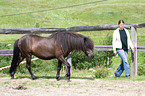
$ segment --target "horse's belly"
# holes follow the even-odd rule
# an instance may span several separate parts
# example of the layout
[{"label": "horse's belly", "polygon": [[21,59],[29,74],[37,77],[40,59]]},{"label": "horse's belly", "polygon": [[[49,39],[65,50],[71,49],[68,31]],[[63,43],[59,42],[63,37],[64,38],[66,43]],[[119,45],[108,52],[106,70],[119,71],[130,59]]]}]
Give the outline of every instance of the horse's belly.
[{"label": "horse's belly", "polygon": [[50,54],[42,53],[44,54],[32,54],[41,59],[48,60],[56,58],[54,55]]},{"label": "horse's belly", "polygon": [[44,60],[48,60],[56,58],[57,57],[37,57]]}]

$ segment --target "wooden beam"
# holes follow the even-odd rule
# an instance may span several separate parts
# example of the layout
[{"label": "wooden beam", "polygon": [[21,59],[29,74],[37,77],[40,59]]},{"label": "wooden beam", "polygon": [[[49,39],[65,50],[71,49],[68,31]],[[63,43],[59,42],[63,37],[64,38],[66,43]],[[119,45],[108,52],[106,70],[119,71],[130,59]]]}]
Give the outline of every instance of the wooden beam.
[{"label": "wooden beam", "polygon": [[[94,47],[94,51],[113,51],[112,46],[113,45],[94,45],[95,49]],[[5,50],[0,50],[0,56],[12,56],[13,54],[13,49],[3,49]],[[137,46],[137,52],[145,52],[145,46]],[[129,51],[130,51],[130,50],[129,49]]]},{"label": "wooden beam", "polygon": [[13,54],[0,54],[0,56],[13,56]]},{"label": "wooden beam", "polygon": [[134,50],[135,52],[131,54],[131,75],[132,77],[136,77],[137,75],[137,33],[135,28],[133,27],[131,27],[131,36],[134,48]]},{"label": "wooden beam", "polygon": [[[67,31],[71,32],[75,32],[88,31],[93,31],[108,30],[113,30],[119,27],[118,26],[117,24],[107,24],[105,25],[92,25],[80,26],[70,27],[54,28],[12,28],[4,29],[0,29],[0,34],[26,34],[30,33],[29,34],[33,33],[37,34],[35,33],[46,33],[61,32],[69,32]],[[130,29],[132,25],[133,26],[136,28],[140,28],[145,27],[145,23],[138,23],[134,24],[127,24],[126,23],[125,28]]]},{"label": "wooden beam", "polygon": [[0,54],[13,54],[13,49],[3,49],[5,50],[0,50]]},{"label": "wooden beam", "polygon": [[94,45],[95,48],[112,48],[112,45]]},{"label": "wooden beam", "polygon": [[138,23],[132,24],[131,23],[132,27],[137,28],[141,28],[145,27],[145,22],[143,23]]}]

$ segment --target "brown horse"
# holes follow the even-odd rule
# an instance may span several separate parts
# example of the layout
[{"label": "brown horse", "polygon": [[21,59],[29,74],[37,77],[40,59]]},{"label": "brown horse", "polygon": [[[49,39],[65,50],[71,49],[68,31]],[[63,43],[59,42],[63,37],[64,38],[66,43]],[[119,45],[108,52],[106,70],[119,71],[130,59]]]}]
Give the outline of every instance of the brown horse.
[{"label": "brown horse", "polygon": [[72,32],[57,32],[48,37],[43,37],[35,35],[26,35],[19,39],[15,41],[14,45],[13,58],[11,65],[10,72],[9,70],[12,79],[14,79],[14,75],[17,67],[21,61],[25,58],[26,58],[26,66],[30,73],[32,77],[32,79],[37,79],[34,75],[31,70],[31,59],[32,55],[33,55],[41,59],[48,60],[55,58],[59,59],[58,60],[58,66],[56,78],[58,81],[60,78],[60,76],[59,76],[61,68],[62,63],[66,64],[66,65],[68,68],[67,75],[66,73],[67,79],[68,80],[70,80],[70,66],[64,58],[68,56],[68,54],[72,51],[82,51],[87,55],[89,59],[92,59],[94,56],[93,51],[94,45],[93,40],[88,37]]}]

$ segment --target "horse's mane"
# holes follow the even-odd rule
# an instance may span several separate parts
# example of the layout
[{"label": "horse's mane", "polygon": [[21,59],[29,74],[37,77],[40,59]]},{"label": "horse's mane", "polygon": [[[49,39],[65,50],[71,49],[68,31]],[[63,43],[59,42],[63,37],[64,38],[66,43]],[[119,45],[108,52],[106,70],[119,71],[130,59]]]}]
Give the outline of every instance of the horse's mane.
[{"label": "horse's mane", "polygon": [[80,34],[73,32],[58,32],[54,33],[48,37],[55,38],[55,40],[61,44],[63,48],[62,49],[65,55],[66,54],[69,52],[74,51],[72,50],[81,51],[79,50],[85,51],[86,49],[86,47],[92,49],[93,49],[94,45],[92,40],[90,38]]}]

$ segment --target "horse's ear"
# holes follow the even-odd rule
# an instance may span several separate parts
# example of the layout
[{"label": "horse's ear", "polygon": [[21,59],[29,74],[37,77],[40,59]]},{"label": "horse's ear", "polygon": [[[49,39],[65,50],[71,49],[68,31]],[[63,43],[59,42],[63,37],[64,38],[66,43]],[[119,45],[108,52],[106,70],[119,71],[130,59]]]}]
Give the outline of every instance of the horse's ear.
[{"label": "horse's ear", "polygon": [[89,36],[88,37],[84,37],[84,42],[86,42],[88,40]]},{"label": "horse's ear", "polygon": [[84,38],[84,42],[86,42],[87,38],[85,36]]}]

